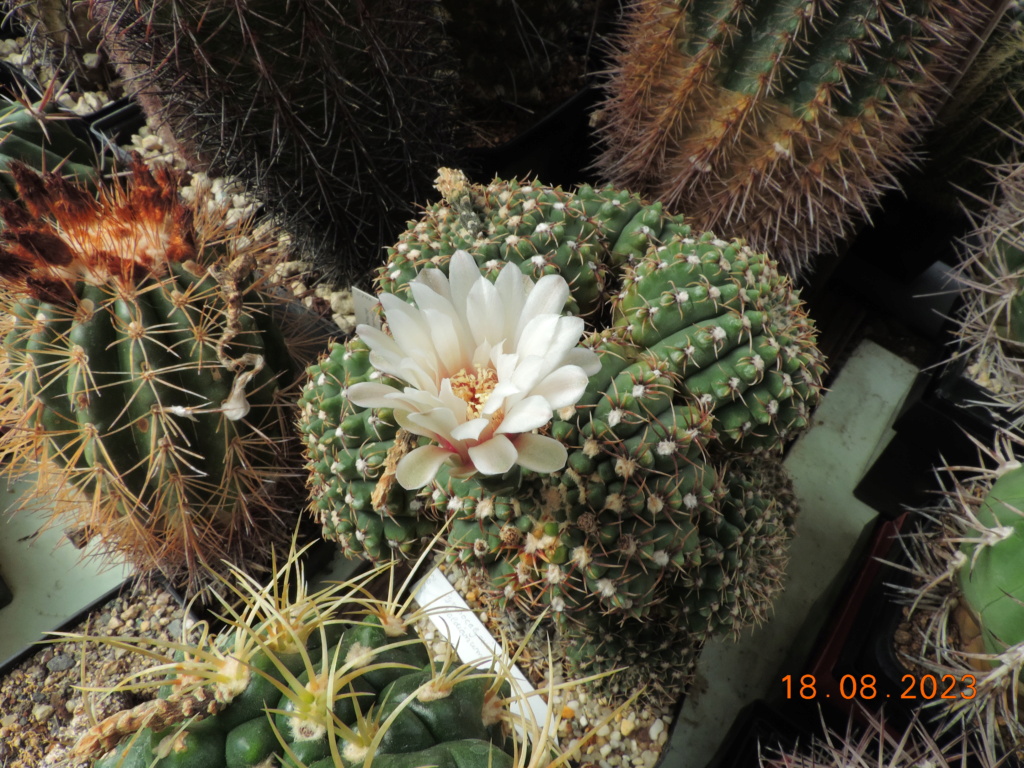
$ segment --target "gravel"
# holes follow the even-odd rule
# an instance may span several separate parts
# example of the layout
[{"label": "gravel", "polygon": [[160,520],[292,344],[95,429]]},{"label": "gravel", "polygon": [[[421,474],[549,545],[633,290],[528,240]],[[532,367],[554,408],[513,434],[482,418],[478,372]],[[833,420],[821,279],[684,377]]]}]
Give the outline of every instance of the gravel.
[{"label": "gravel", "polygon": [[[100,643],[71,642],[45,645],[35,654],[0,677],[0,764],[5,768],[75,768],[83,764],[72,759],[69,751],[90,726],[106,716],[139,703],[142,699],[130,693],[102,694],[83,691],[83,687],[109,687],[152,664],[142,656]],[[170,593],[158,588],[140,584],[90,614],[69,632],[76,634],[104,635],[113,634],[129,638],[142,636],[170,641],[179,640],[185,614]]]}]

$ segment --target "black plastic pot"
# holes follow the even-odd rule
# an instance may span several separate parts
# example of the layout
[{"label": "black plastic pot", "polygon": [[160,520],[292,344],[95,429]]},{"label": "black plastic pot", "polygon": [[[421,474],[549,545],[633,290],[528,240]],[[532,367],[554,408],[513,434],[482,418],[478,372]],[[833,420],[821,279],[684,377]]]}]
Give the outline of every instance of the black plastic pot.
[{"label": "black plastic pot", "polygon": [[0,576],[0,610],[11,603],[13,599],[13,594],[10,588],[4,580],[1,573]]},{"label": "black plastic pot", "polygon": [[895,519],[908,508],[925,506],[933,502],[938,488],[934,470],[942,466],[971,466],[977,464],[979,455],[977,442],[990,446],[1003,423],[996,413],[983,405],[989,398],[985,390],[964,376],[965,363],[947,365],[929,372],[921,372],[894,424],[895,435],[855,488],[854,495],[889,519]]}]

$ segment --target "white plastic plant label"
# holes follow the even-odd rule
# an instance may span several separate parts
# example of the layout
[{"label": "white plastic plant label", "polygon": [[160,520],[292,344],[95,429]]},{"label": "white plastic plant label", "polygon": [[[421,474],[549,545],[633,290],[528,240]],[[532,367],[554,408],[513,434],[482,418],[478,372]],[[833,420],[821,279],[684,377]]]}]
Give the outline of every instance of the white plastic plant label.
[{"label": "white plastic plant label", "polygon": [[356,323],[370,325],[379,329],[382,325],[382,319],[374,310],[378,302],[377,297],[371,293],[354,286],[351,289],[353,300],[353,306]]},{"label": "white plastic plant label", "polygon": [[[420,606],[431,610],[430,619],[437,629],[450,643],[463,663],[471,664],[481,669],[490,669],[494,658],[502,659],[501,666],[511,671],[513,692],[524,694],[534,692],[534,688],[522,672],[510,662],[503,649],[460,595],[456,592],[443,573],[435,568],[415,587],[415,597]],[[513,713],[542,727],[547,717],[547,705],[541,695],[532,695],[509,704]]]}]

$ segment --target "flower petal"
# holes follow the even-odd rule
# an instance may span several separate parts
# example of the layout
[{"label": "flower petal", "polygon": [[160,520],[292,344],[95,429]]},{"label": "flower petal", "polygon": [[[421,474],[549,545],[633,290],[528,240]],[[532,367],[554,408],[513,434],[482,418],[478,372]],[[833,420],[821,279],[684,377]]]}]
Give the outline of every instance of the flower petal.
[{"label": "flower petal", "polygon": [[426,412],[415,412],[405,415],[403,427],[417,434],[428,436],[439,436],[446,439],[450,438],[452,432],[458,425],[455,415],[449,410],[445,408],[436,408]]},{"label": "flower petal", "polygon": [[418,447],[401,458],[396,468],[396,478],[399,484],[408,491],[421,488],[433,480],[441,466],[450,458],[457,455],[435,445],[428,445]]},{"label": "flower petal", "polygon": [[532,433],[524,433],[515,438],[515,444],[518,454],[516,463],[525,468],[541,473],[549,473],[557,471],[563,468],[567,461],[567,451],[564,445],[559,441],[549,437]]},{"label": "flower petal", "polygon": [[576,404],[582,396],[589,381],[587,374],[578,366],[563,365],[548,375],[529,390],[531,395],[538,395],[544,398],[553,410]]},{"label": "flower petal", "polygon": [[396,406],[395,399],[401,398],[401,392],[395,388],[376,382],[361,382],[349,386],[347,390],[347,397],[350,402],[362,408],[392,408]]},{"label": "flower petal", "polygon": [[529,292],[516,328],[515,340],[519,339],[527,324],[535,317],[541,315],[560,314],[569,296],[569,288],[567,282],[559,275],[543,275]]},{"label": "flower petal", "polygon": [[452,438],[459,441],[478,440],[483,432],[490,423],[490,419],[478,418],[466,422],[455,427],[450,433]]},{"label": "flower petal", "polygon": [[510,440],[503,435],[495,435],[492,439],[468,449],[469,456],[477,470],[483,474],[493,475],[506,473],[516,463],[517,455],[516,448]]},{"label": "flower petal", "polygon": [[553,415],[551,407],[543,397],[535,396],[526,398],[515,405],[507,412],[500,426],[495,430],[496,434],[523,433],[536,429],[546,424],[551,420]]}]

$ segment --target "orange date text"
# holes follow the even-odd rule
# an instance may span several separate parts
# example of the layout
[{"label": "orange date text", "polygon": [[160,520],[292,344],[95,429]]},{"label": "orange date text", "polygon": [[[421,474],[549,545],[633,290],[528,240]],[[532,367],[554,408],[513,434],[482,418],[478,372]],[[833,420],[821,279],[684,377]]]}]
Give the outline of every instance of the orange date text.
[{"label": "orange date text", "polygon": [[[951,674],[938,676],[930,674],[919,675],[907,674],[901,678],[902,691],[897,695],[880,693],[875,676],[870,674],[858,676],[847,674],[838,680],[838,696],[847,700],[858,698],[866,700],[895,698],[917,700],[950,699],[973,699],[976,694],[976,679],[974,675],[964,674],[958,678]],[[830,693],[819,694],[816,675],[806,674],[795,680],[792,674],[782,677],[786,699],[799,698],[807,700],[823,697],[830,698]]]}]

